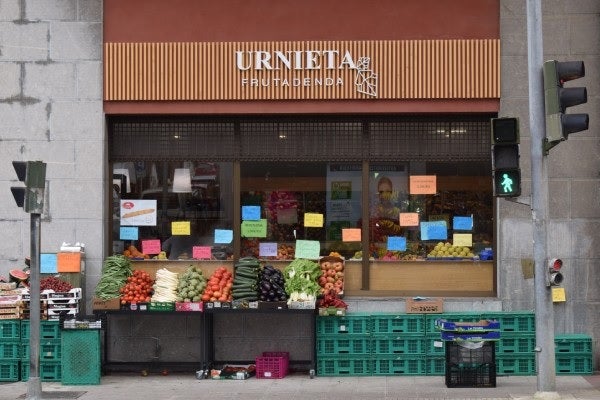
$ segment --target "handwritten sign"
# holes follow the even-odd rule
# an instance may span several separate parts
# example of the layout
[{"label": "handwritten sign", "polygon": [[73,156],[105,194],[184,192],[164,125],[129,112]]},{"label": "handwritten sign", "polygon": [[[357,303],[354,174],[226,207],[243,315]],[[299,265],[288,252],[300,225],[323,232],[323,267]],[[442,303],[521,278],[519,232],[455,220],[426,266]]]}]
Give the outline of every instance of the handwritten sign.
[{"label": "handwritten sign", "polygon": [[242,206],[242,220],[247,221],[245,220],[255,221],[260,219],[260,213],[261,215],[260,207],[258,206]]},{"label": "handwritten sign", "polygon": [[160,240],[156,239],[153,239],[149,240],[143,240],[141,244],[142,249],[142,253],[150,255],[154,254],[158,254],[161,250],[161,245]]},{"label": "handwritten sign", "polygon": [[565,288],[561,287],[554,287],[553,286],[551,296],[552,294],[552,301],[555,302],[565,302],[566,300],[566,295]]},{"label": "handwritten sign", "polygon": [[260,243],[259,244],[259,256],[262,257],[272,257],[277,256],[278,252],[277,243],[275,242],[262,242]]},{"label": "handwritten sign", "polygon": [[193,246],[192,249],[192,257],[195,259],[210,259],[212,258],[212,254],[211,247],[209,246]]},{"label": "handwritten sign", "polygon": [[447,240],[447,226],[445,221],[431,221],[427,222],[420,222],[421,240]]},{"label": "handwritten sign", "polygon": [[453,229],[456,230],[472,230],[473,228],[473,217],[471,216],[455,216],[453,219]]},{"label": "handwritten sign", "polygon": [[346,228],[342,229],[342,241],[345,242],[357,242],[361,241],[361,229],[357,228]]},{"label": "handwritten sign", "polygon": [[227,244],[231,243],[233,239],[233,230],[215,229],[214,234],[214,243]]},{"label": "handwritten sign", "polygon": [[472,240],[472,234],[468,233],[454,233],[453,236],[453,245],[456,246],[470,247],[473,245]]},{"label": "handwritten sign", "polygon": [[267,235],[267,219],[261,219],[257,221],[249,221],[251,220],[242,221],[241,228],[241,236],[251,238],[265,238]]},{"label": "handwritten sign", "polygon": [[407,242],[405,237],[397,236],[389,236],[387,240],[387,250],[396,251],[406,251],[406,246]]},{"label": "handwritten sign", "polygon": [[295,250],[295,258],[312,259],[314,260],[319,258],[320,252],[320,245],[319,241],[303,240],[297,240]]},{"label": "handwritten sign", "polygon": [[137,227],[131,227],[124,226],[120,227],[120,236],[119,236],[121,240],[138,240],[139,236],[139,228]]},{"label": "handwritten sign", "polygon": [[297,207],[292,207],[294,208],[282,209],[277,210],[277,220],[278,224],[296,224],[298,221],[298,216]]},{"label": "handwritten sign", "polygon": [[57,264],[57,254],[53,253],[40,253],[40,273],[58,273]]},{"label": "handwritten sign", "polygon": [[323,214],[319,213],[305,213],[304,216],[304,226],[307,227],[323,227]]},{"label": "handwritten sign", "polygon": [[173,221],[171,225],[171,229],[172,235],[189,235],[191,234],[190,221]]},{"label": "handwritten sign", "polygon": [[81,253],[77,252],[75,253],[61,252],[57,254],[57,272],[80,272],[81,264]]},{"label": "handwritten sign", "polygon": [[435,194],[437,191],[437,183],[435,175],[412,175],[408,178],[410,179],[409,188],[410,194],[414,195],[417,194]]},{"label": "handwritten sign", "polygon": [[399,225],[402,226],[419,226],[419,214],[417,213],[400,213],[399,216]]}]

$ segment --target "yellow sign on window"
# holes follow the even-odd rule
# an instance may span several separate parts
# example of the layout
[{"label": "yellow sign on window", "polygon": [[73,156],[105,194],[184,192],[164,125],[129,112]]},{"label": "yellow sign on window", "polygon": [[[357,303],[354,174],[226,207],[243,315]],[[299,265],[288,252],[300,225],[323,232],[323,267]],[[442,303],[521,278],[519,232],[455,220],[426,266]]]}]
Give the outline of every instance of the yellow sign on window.
[{"label": "yellow sign on window", "polygon": [[307,227],[323,227],[323,214],[317,213],[305,213],[304,216],[304,226]]}]

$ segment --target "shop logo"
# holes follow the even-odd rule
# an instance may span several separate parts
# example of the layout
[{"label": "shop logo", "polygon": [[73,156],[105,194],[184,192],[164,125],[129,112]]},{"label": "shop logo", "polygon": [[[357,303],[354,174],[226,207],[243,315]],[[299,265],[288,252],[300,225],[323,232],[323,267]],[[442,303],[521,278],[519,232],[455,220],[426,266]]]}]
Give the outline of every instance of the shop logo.
[{"label": "shop logo", "polygon": [[316,77],[302,76],[303,72],[315,70],[357,70],[354,82],[357,92],[373,97],[377,97],[378,77],[371,67],[371,58],[363,55],[356,62],[348,50],[341,54],[338,50],[275,51],[271,52],[258,50],[258,51],[235,51],[236,66],[239,71],[295,71],[297,75],[290,78],[287,74],[284,78],[275,76],[268,78],[246,77],[240,78],[240,85],[246,87],[279,87],[344,86],[345,82],[342,77]]}]

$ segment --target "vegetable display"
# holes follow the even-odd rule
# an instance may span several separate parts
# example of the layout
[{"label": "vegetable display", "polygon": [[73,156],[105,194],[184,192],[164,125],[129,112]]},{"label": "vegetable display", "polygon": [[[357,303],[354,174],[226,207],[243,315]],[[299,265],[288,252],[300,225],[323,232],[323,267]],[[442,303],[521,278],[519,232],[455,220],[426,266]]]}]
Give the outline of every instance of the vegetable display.
[{"label": "vegetable display", "polygon": [[234,267],[235,274],[232,287],[232,298],[235,300],[258,301],[258,277],[260,270],[260,264],[258,260],[252,257],[247,257],[239,260]]},{"label": "vegetable display", "polygon": [[134,270],[132,275],[126,278],[126,284],[120,289],[121,299],[121,304],[143,302],[150,302],[153,291],[153,287],[154,281],[147,272],[140,270]]},{"label": "vegetable display", "polygon": [[218,267],[211,275],[208,280],[206,287],[201,297],[201,301],[209,302],[221,301],[223,302],[232,300],[231,292],[233,276],[231,272],[225,267]]},{"label": "vegetable display", "polygon": [[323,297],[319,299],[317,304],[319,308],[325,308],[332,307],[346,309],[349,307],[344,301],[339,298],[338,293],[334,290],[330,290],[325,293]]},{"label": "vegetable display", "polygon": [[259,300],[264,301],[287,301],[287,296],[285,290],[285,285],[283,273],[279,270],[270,265],[266,265],[260,270],[259,275],[258,284]]},{"label": "vegetable display", "polygon": [[285,286],[285,290],[288,295],[288,304],[295,301],[309,301],[314,302],[321,289],[317,281],[321,274],[321,270],[319,266],[316,262],[304,259],[296,259],[286,266],[284,270]]},{"label": "vegetable display", "polygon": [[343,294],[344,264],[344,259],[336,253],[332,253],[328,256],[322,257],[319,261],[321,271],[321,275],[318,279],[319,284],[321,287],[321,293],[326,293],[333,289],[339,295]]},{"label": "vegetable display", "polygon": [[158,302],[175,302],[177,299],[177,290],[179,281],[177,273],[172,272],[165,268],[157,270],[155,281],[153,287],[153,293],[151,297],[151,301]]},{"label": "vegetable display", "polygon": [[101,276],[95,290],[95,296],[103,300],[119,298],[121,293],[120,290],[125,284],[128,277],[132,275],[131,261],[127,257],[120,255],[114,255],[106,258],[103,264]]},{"label": "vegetable display", "polygon": [[74,287],[69,283],[64,281],[56,277],[45,277],[40,280],[40,291],[47,290],[52,290],[55,292],[69,292]]},{"label": "vegetable display", "polygon": [[201,301],[202,294],[206,287],[207,281],[202,272],[194,266],[190,265],[185,272],[179,275],[177,290],[177,302],[197,302]]}]

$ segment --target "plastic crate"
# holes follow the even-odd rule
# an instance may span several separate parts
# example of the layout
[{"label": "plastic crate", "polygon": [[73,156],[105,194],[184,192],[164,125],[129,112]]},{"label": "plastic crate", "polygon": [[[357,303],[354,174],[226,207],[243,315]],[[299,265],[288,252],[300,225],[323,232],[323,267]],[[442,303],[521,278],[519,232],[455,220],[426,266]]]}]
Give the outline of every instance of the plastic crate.
[{"label": "plastic crate", "polygon": [[521,334],[510,333],[506,334],[501,334],[500,340],[497,343],[497,354],[511,354],[515,353],[528,354],[532,354],[535,348],[535,344],[536,340],[534,335],[528,334]]},{"label": "plastic crate", "polygon": [[0,343],[0,363],[7,361],[13,360],[17,361],[20,359],[21,347],[21,342],[18,340],[2,340]]},{"label": "plastic crate", "polygon": [[525,311],[513,311],[509,312],[502,312],[484,313],[482,316],[483,319],[490,319],[500,321],[500,328],[502,332],[514,332],[534,334],[535,332],[535,315],[533,312]]},{"label": "plastic crate", "polygon": [[4,340],[5,339],[21,339],[21,320],[0,320],[0,339]]},{"label": "plastic crate", "polygon": [[445,374],[446,366],[446,362],[445,357],[434,357],[428,356],[425,360],[426,375],[433,376],[442,376]]},{"label": "plastic crate", "polygon": [[371,357],[335,356],[329,357],[317,356],[317,375],[324,376],[362,376],[371,375]]},{"label": "plastic crate", "polygon": [[263,352],[262,356],[255,359],[256,373],[256,379],[276,379],[283,378],[289,373],[289,353],[285,352]]},{"label": "plastic crate", "polygon": [[426,375],[426,364],[424,356],[414,355],[384,356],[378,355],[376,359],[372,360],[372,375]]},{"label": "plastic crate", "polygon": [[445,348],[446,342],[441,340],[439,335],[435,337],[431,337],[427,336],[423,339],[425,352],[426,355],[435,356],[440,356],[445,357]]},{"label": "plastic crate", "polygon": [[536,375],[536,366],[535,355],[524,355],[514,354],[512,355],[498,355],[496,358],[496,371],[498,375],[514,375],[519,376]]},{"label": "plastic crate", "polygon": [[[40,339],[60,339],[61,335],[61,326],[58,320],[54,321],[40,321],[40,331],[39,335]],[[21,340],[29,340],[30,324],[30,320],[21,320]]]},{"label": "plastic crate", "polygon": [[426,344],[425,340],[419,337],[409,336],[373,336],[372,340],[373,346],[372,344],[373,353],[378,355],[393,354],[425,354]]},{"label": "plastic crate", "polygon": [[450,321],[443,319],[436,320],[436,325],[437,329],[444,331],[465,332],[479,332],[500,331],[500,323],[495,320],[483,320],[472,322],[464,322]]},{"label": "plastic crate", "polygon": [[469,387],[496,387],[496,367],[492,362],[487,364],[475,365],[459,365],[447,364],[445,374],[445,383],[448,388]]},{"label": "plastic crate", "polygon": [[593,374],[593,364],[592,353],[589,354],[576,354],[572,355],[558,354],[555,359],[556,365],[556,372],[558,375],[581,374]]},{"label": "plastic crate", "polygon": [[[46,382],[57,382],[61,380],[61,362],[40,362],[39,367],[39,377],[41,381]],[[28,381],[30,373],[30,363],[22,361],[21,364],[21,370],[20,368],[21,376],[20,381]]]},{"label": "plastic crate", "polygon": [[[62,352],[61,351],[62,346],[61,343],[61,339],[40,339],[39,358],[41,362],[50,361],[61,361]],[[29,360],[30,356],[30,347],[29,343],[22,342],[22,347],[21,356],[22,360]]]},{"label": "plastic crate", "polygon": [[590,336],[582,334],[564,334],[562,335],[557,335],[555,338],[555,353],[592,353],[592,340]]},{"label": "plastic crate", "polygon": [[62,336],[62,354],[61,383],[69,385],[95,385],[100,384],[101,374],[100,330],[92,329],[94,330],[64,330]]},{"label": "plastic crate", "polygon": [[425,332],[425,320],[424,315],[420,314],[378,314],[373,316],[373,334],[396,334],[400,333],[404,334],[423,335]]},{"label": "plastic crate", "polygon": [[342,317],[319,316],[317,317],[316,330],[317,336],[323,334],[327,335],[336,334],[352,334],[363,335],[371,333],[372,329],[371,324],[371,319],[369,315],[347,315]]},{"label": "plastic crate", "polygon": [[318,355],[333,355],[337,354],[360,355],[367,355],[371,354],[372,348],[371,338],[367,335],[321,335],[316,338],[316,347]]},{"label": "plastic crate", "polygon": [[432,314],[428,314],[424,316],[425,322],[425,333],[429,335],[439,335],[440,331],[436,326],[436,320],[443,319],[447,321],[460,322],[476,322],[482,319],[481,313],[452,313]]},{"label": "plastic crate", "polygon": [[12,361],[6,360],[2,360],[0,363],[0,381],[5,382],[15,382],[19,380],[19,360],[13,360]]},{"label": "plastic crate", "polygon": [[446,357],[446,362],[450,364],[491,364],[495,363],[495,346],[493,342],[483,342],[479,348],[471,348],[468,346],[463,346],[460,344],[452,342],[448,342],[445,349]]}]

